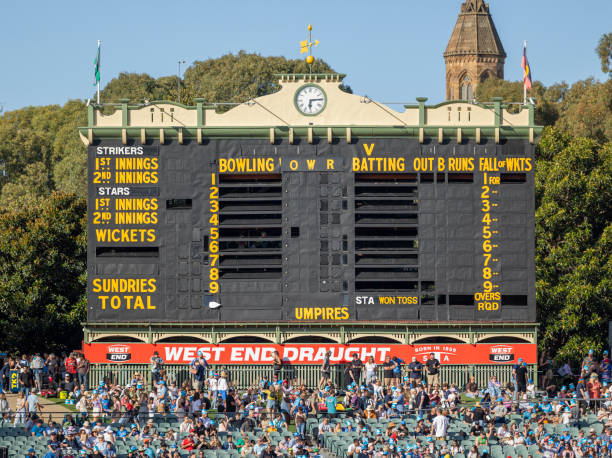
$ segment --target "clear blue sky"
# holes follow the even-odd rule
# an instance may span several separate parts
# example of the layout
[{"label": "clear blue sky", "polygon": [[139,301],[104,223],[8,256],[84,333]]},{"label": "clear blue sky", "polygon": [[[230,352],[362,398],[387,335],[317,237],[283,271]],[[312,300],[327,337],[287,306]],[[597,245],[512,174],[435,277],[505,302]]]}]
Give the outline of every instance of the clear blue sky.
[{"label": "clear blue sky", "polygon": [[[459,12],[461,0],[354,0],[350,1],[326,0],[295,1],[265,0],[206,1],[116,0],[64,0],[58,1],[1,1],[2,34],[0,50],[0,101],[7,111],[29,105],[62,104],[72,98],[86,98],[92,94],[93,66],[97,40],[102,39],[102,84],[107,82],[121,71],[147,73],[155,77],[176,74],[178,58],[191,62],[243,50],[262,54],[299,57],[299,40],[306,38],[306,24],[313,23],[313,37],[321,42],[315,54],[330,63],[335,70],[348,74],[347,82],[357,94],[364,94],[383,102],[407,102],[424,95],[434,103],[444,99],[444,62],[442,56]],[[520,61],[523,39],[529,42],[528,54],[535,78],[546,84],[562,81],[571,82],[591,76],[604,79],[594,49],[601,34],[612,31],[612,0],[490,0],[490,9],[508,56],[506,63],[506,79],[521,79]]]}]

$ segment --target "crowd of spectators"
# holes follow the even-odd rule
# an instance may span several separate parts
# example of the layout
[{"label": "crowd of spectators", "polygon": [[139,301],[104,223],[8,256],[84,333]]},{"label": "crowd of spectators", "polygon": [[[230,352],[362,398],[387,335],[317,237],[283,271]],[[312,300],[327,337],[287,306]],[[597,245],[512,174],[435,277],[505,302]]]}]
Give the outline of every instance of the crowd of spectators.
[{"label": "crowd of spectators", "polygon": [[[440,364],[433,353],[424,365],[415,359],[408,363],[389,357],[379,369],[372,359],[364,362],[355,357],[346,364],[347,386],[337,386],[331,381],[329,356],[323,362],[318,386],[306,386],[298,381],[282,379],[282,361],[275,359],[270,376],[265,376],[251,387],[241,391],[234,389],[228,372],[213,370],[200,353],[189,365],[190,380],[179,384],[165,373],[163,360],[155,353],[151,358],[151,378],[137,372],[124,387],[103,379],[90,389],[81,374],[90,365],[81,354],[66,355],[64,359],[49,355],[6,359],[1,371],[6,392],[5,375],[8,370],[18,370],[20,375],[29,374],[12,410],[4,393],[0,394],[0,427],[17,429],[44,442],[45,450],[32,449],[29,455],[109,457],[204,457],[215,451],[233,456],[319,456],[321,447],[337,455],[358,458],[376,457],[465,456],[499,455],[509,446],[526,456],[538,453],[552,457],[607,456],[612,447],[612,403],[610,397],[610,362],[606,351],[599,362],[591,350],[583,360],[577,376],[568,365],[538,390],[529,377],[526,363],[519,359],[513,367],[511,380],[500,382],[493,375],[486,386],[478,386],[473,376],[463,388],[446,383],[440,377]],[[46,421],[37,395],[47,382],[55,384],[66,399],[74,404],[75,412],[56,422]]]}]

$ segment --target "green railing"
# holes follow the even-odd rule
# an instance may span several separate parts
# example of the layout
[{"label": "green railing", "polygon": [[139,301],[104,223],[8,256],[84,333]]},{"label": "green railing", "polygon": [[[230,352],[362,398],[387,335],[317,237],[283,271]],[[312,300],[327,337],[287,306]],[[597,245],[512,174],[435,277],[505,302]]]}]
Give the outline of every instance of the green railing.
[{"label": "green railing", "polygon": [[[474,376],[477,386],[481,389],[486,387],[491,376],[495,375],[503,386],[511,380],[512,365],[441,365],[440,383],[450,383],[462,389],[468,381],[470,376]],[[107,383],[115,383],[125,386],[134,378],[134,374],[138,372],[142,374],[148,387],[151,382],[151,374],[149,365],[143,364],[92,364],[89,376],[90,387],[96,387],[102,379]],[[266,374],[271,380],[273,373],[272,367],[263,365],[211,365],[211,370],[227,372],[229,382],[238,389],[244,389],[256,385]],[[302,383],[311,388],[317,386],[320,376],[320,367],[316,365],[293,365],[283,367],[282,378],[292,380],[293,384]],[[192,376],[189,372],[187,365],[165,365],[166,374],[169,381],[175,381],[179,386],[186,380],[191,380]],[[343,366],[332,366],[331,380],[338,386],[345,386],[349,383],[345,378]],[[537,365],[530,365],[529,370],[529,377],[536,380]],[[382,367],[377,375],[382,378]]]}]

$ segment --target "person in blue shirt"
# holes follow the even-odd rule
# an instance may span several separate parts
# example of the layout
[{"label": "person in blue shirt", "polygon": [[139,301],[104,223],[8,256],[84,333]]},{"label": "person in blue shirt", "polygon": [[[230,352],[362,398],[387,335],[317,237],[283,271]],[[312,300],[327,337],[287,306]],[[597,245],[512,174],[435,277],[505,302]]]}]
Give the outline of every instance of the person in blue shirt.
[{"label": "person in blue shirt", "polygon": [[395,364],[394,368],[393,369],[394,382],[397,387],[400,383],[401,375],[401,371],[402,365],[406,364],[405,363],[402,359],[396,356],[395,355],[392,359],[392,360]]},{"label": "person in blue shirt", "polygon": [[45,429],[43,426],[43,421],[39,419],[34,425],[31,430],[31,435],[35,437],[41,437],[44,435]]},{"label": "person in blue shirt", "polygon": [[325,405],[326,403],[327,411],[328,415],[334,417],[337,413],[337,400],[334,392],[330,392],[329,397],[328,395],[325,399]]},{"label": "person in blue shirt", "polygon": [[122,439],[128,436],[129,432],[126,428],[124,424],[121,424],[117,432],[116,433],[116,437]]},{"label": "person in blue shirt", "polygon": [[547,396],[543,396],[542,401],[539,406],[541,411],[546,414],[552,412],[553,408]]},{"label": "person in blue shirt", "polygon": [[267,375],[264,375],[262,379],[259,383],[259,387],[261,390],[265,390],[269,388],[270,387],[270,383]]},{"label": "person in blue shirt", "polygon": [[560,437],[560,440],[565,441],[571,441],[572,437],[569,431],[566,427]]},{"label": "person in blue shirt", "polygon": [[48,424],[47,428],[43,431],[43,435],[45,436],[49,436],[50,437],[53,433],[57,434],[58,433],[58,429],[57,426],[55,422],[52,422]]},{"label": "person in blue shirt", "polygon": [[404,397],[402,391],[399,389],[397,389],[393,391],[392,401],[392,405],[396,404],[395,408],[400,414],[403,413],[404,409]]}]

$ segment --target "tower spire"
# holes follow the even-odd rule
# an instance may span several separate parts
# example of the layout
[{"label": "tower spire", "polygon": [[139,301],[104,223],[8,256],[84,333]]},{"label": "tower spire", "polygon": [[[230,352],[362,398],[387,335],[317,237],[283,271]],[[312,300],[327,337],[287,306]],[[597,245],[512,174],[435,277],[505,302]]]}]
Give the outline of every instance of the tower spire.
[{"label": "tower spire", "polygon": [[506,54],[489,11],[489,5],[483,0],[466,0],[461,6],[459,15],[444,55],[446,63],[446,100],[472,99],[479,83],[489,78],[503,78]]}]

